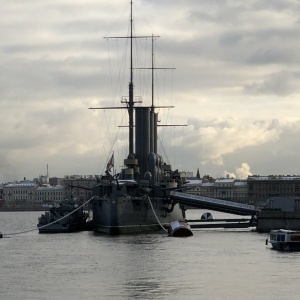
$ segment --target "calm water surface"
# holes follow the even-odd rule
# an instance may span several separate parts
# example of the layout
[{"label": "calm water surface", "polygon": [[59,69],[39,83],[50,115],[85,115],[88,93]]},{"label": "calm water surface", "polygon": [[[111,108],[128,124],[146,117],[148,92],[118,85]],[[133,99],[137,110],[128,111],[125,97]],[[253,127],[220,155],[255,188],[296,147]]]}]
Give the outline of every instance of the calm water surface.
[{"label": "calm water surface", "polygon": [[[266,234],[259,234],[250,230],[220,229],[195,229],[193,238],[169,238],[165,233],[111,237],[103,235],[96,235],[92,232],[39,235],[37,230],[0,239],[0,300],[35,299],[142,299],[243,299],[299,299],[300,261],[300,253],[282,253],[272,250],[265,245]],[[0,212],[0,230],[4,233],[14,233],[35,228],[40,212]],[[204,211],[195,210],[188,212],[188,218],[199,218]],[[225,217],[219,213],[212,213],[217,217]]]}]

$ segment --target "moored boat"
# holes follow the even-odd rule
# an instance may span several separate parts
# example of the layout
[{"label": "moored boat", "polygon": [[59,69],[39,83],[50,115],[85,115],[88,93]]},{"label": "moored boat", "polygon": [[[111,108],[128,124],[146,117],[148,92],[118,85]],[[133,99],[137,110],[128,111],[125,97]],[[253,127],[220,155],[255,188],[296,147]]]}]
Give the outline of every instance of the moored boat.
[{"label": "moored boat", "polygon": [[300,251],[300,231],[290,230],[280,229],[278,230],[271,230],[269,237],[269,241],[267,238],[266,243],[266,244],[271,243],[273,249],[281,251]]},{"label": "moored boat", "polygon": [[39,217],[37,226],[40,233],[62,233],[73,232],[77,231],[86,230],[88,222],[87,223],[88,213],[84,212],[82,204],[74,200],[67,200],[60,202],[59,206],[50,206],[46,212]]}]

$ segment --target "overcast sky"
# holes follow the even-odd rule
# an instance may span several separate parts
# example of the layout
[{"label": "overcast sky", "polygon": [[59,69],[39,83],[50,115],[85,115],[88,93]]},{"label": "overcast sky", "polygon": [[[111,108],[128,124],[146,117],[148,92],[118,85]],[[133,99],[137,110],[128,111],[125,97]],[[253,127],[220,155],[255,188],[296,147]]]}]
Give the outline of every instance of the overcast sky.
[{"label": "overcast sky", "polygon": [[[155,60],[158,67],[170,67],[176,70],[157,70],[160,85],[164,91],[157,94],[157,104],[174,105],[176,108],[160,111],[160,124],[185,124],[189,126],[161,129],[160,139],[165,145],[160,150],[166,161],[172,164],[174,169],[196,172],[199,167],[201,176],[208,174],[214,177],[221,177],[229,174],[243,179],[250,174],[268,175],[272,174],[291,175],[300,173],[300,83],[300,2],[296,0],[190,0],[186,1],[172,0],[136,0],[133,7],[136,35],[160,35],[155,41]],[[121,97],[125,96],[129,78],[119,80],[121,73],[117,73],[114,66],[124,62],[117,57],[121,52],[122,41],[106,40],[105,36],[127,36],[130,7],[130,0],[59,0],[12,0],[1,2],[0,21],[0,112],[1,116],[0,163],[0,183],[45,175],[48,163],[50,176],[62,176],[70,174],[101,174],[112,150],[115,154],[115,168],[120,168],[127,150],[126,129],[118,126],[127,124],[127,112],[94,111],[87,108],[111,105],[120,106]],[[147,55],[151,54],[151,39],[142,42]],[[142,99],[146,105],[150,94],[145,94]],[[127,76],[129,66],[127,60],[124,69]],[[117,80],[125,90],[115,87]],[[135,95],[138,95],[138,84],[135,84]]]}]

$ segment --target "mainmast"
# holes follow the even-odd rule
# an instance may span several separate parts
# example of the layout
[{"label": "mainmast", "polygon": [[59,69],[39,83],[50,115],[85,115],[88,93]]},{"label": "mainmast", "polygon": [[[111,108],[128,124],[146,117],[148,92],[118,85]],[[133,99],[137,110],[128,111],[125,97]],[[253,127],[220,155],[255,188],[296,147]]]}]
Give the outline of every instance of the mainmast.
[{"label": "mainmast", "polygon": [[151,67],[152,71],[152,95],[151,112],[154,113],[154,36],[152,33],[152,69]]},{"label": "mainmast", "polygon": [[134,131],[133,126],[134,128],[133,119],[134,104],[133,85],[133,23],[132,4],[132,0],[131,0],[130,5],[131,5],[130,22],[130,72],[129,93],[128,111],[129,115],[129,155],[133,155],[134,153],[134,144],[133,139],[134,135]]},{"label": "mainmast", "polygon": [[[154,106],[154,69],[168,69],[166,68],[156,68],[154,65],[154,38],[159,37],[154,35],[150,36],[146,35],[142,36],[137,36],[133,34],[133,0],[130,0],[130,34],[126,36],[117,36],[103,37],[107,39],[115,38],[113,39],[130,39],[130,72],[128,88],[128,96],[120,102],[123,103],[127,106],[117,107],[92,107],[89,109],[127,109],[129,119],[128,123],[129,131],[129,151],[127,159],[124,160],[124,165],[128,166],[128,175],[131,174],[131,170],[139,164],[147,165],[147,155],[152,152],[157,153],[157,147],[156,143],[157,135],[157,113],[155,113],[155,108],[169,108],[173,106]],[[134,103],[140,103],[140,100],[135,101],[134,92],[133,75],[135,69],[152,69],[152,102],[150,107],[136,107]],[[145,39],[152,38],[152,64],[150,68],[135,68],[133,65],[133,43],[134,39],[141,39],[139,38]],[[142,126],[147,132],[149,129],[149,135],[151,130],[151,140],[149,136],[149,148],[143,152],[142,156],[137,148],[148,148],[148,140],[145,144],[146,137],[144,132],[139,132],[135,134],[136,138],[134,142],[134,128],[137,132],[137,127],[141,127],[141,126],[135,126],[134,121],[134,112],[137,118],[142,120],[148,118],[148,113],[151,114],[151,125],[149,119],[149,124],[142,123]],[[145,117],[141,112],[141,108],[145,113]],[[145,167],[145,172],[148,170]],[[138,110],[138,115],[136,112]]]}]

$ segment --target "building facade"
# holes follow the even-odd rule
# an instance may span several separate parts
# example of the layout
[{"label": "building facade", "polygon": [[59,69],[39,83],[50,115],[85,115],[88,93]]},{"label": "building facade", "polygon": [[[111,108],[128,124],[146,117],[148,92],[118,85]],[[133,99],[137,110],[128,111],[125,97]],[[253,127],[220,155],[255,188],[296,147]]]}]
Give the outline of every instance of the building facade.
[{"label": "building facade", "polygon": [[269,198],[276,197],[300,197],[300,176],[293,175],[293,176],[289,175],[285,176],[281,175],[274,175],[264,176],[254,175],[248,177],[247,181],[248,187],[248,191],[249,203],[265,203]]},{"label": "building facade", "polygon": [[22,181],[20,182],[8,183],[3,186],[3,206],[7,207],[24,208],[32,207],[33,208],[42,208],[46,204],[53,204],[63,200],[64,198],[64,190],[62,186],[55,186],[45,185],[41,186],[32,181]]},{"label": "building facade", "polygon": [[45,186],[40,186],[35,189],[34,198],[34,206],[41,207],[43,207],[51,205],[56,205],[60,202],[64,200],[64,190],[63,186],[57,185],[56,186],[44,185]]},{"label": "building facade", "polygon": [[95,186],[97,182],[97,178],[95,176],[89,175],[85,176],[79,175],[71,175],[69,176],[65,176],[63,179],[62,184],[64,188],[65,196],[65,198],[73,198],[78,200],[85,201],[89,199],[92,195],[92,191],[91,189]]},{"label": "building facade", "polygon": [[3,190],[3,184],[0,184],[0,207],[4,206]]},{"label": "building facade", "polygon": [[[294,197],[296,207],[300,209],[300,176],[281,176],[277,175],[261,176],[255,175],[249,176],[247,180],[237,180],[229,178],[214,179],[206,175],[201,179],[189,179],[187,183],[189,193],[220,199],[262,206],[265,205],[270,198],[279,197],[285,198]],[[90,175],[86,176],[78,175],[70,175],[63,178],[50,178],[49,184],[41,184],[41,180],[33,181],[24,180],[19,182],[8,183],[0,185],[0,207],[41,207],[48,204],[54,204],[66,199],[76,199],[85,202],[92,196],[92,189],[97,183],[97,177]],[[186,172],[186,175],[193,175]]]},{"label": "building facade", "polygon": [[36,185],[34,182],[30,181],[20,181],[22,182],[17,182],[5,184],[3,187],[3,198],[4,202],[3,206],[12,207],[34,207],[34,196]]}]

